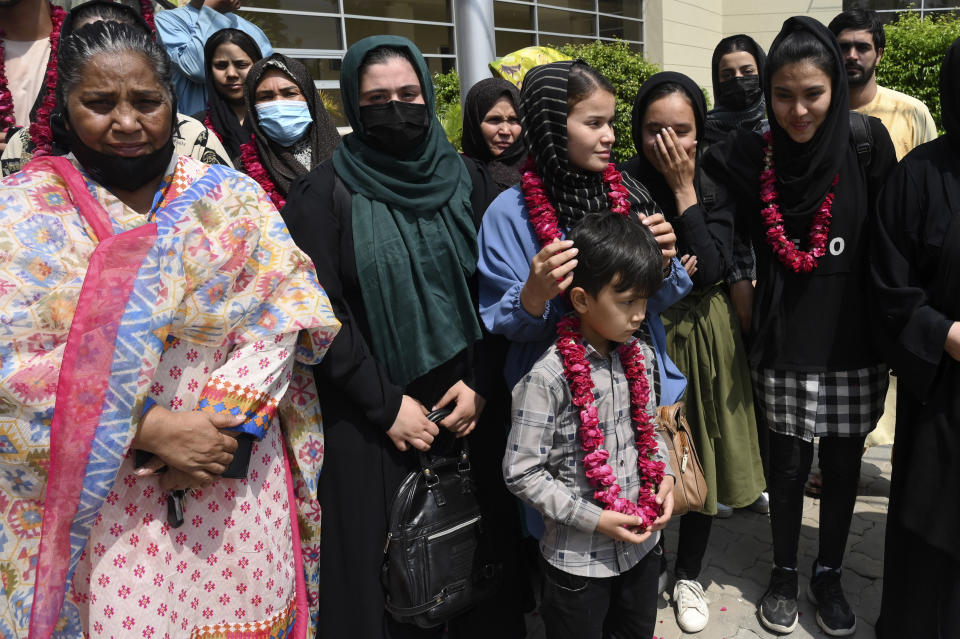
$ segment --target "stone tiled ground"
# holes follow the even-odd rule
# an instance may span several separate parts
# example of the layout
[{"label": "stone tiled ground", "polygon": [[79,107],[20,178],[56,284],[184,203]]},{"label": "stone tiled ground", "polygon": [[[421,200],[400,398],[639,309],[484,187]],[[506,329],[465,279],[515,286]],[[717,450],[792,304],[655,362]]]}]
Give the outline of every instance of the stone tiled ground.
[{"label": "stone tiled ground", "polygon": [[[679,631],[668,595],[673,586],[658,602],[658,625],[654,637],[665,639],[696,637],[700,639],[752,639],[778,636],[764,630],[756,616],[756,602],[765,590],[769,578],[772,556],[768,516],[739,509],[730,519],[715,520],[700,580],[705,588],[710,604],[710,622],[705,630],[692,636]],[[843,574],[843,586],[848,599],[858,614],[857,639],[871,639],[875,637],[873,625],[878,615],[882,583],[883,544],[891,465],[889,446],[878,446],[867,451],[863,460],[860,487],[849,538]],[[814,609],[804,594],[812,562],[817,553],[817,529],[819,514],[819,500],[805,497],[799,556],[801,578],[800,623],[790,638],[827,637],[817,626]],[[535,613],[528,617],[529,639],[542,639],[544,635],[542,624]],[[668,555],[672,562],[669,551],[676,548],[677,523],[673,521],[666,531]]]}]

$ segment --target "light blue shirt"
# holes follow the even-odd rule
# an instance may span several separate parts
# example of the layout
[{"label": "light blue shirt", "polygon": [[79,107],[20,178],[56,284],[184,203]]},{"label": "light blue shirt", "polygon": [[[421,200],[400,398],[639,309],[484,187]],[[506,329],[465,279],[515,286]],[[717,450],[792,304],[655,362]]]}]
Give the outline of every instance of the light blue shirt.
[{"label": "light blue shirt", "polygon": [[174,68],[173,81],[178,100],[178,112],[191,115],[206,110],[204,55],[204,46],[211,35],[224,28],[239,29],[252,37],[260,48],[263,58],[272,55],[273,51],[268,38],[259,27],[233,13],[220,13],[204,6],[200,10],[188,5],[179,8],[156,12],[155,23],[158,37],[172,60]]}]

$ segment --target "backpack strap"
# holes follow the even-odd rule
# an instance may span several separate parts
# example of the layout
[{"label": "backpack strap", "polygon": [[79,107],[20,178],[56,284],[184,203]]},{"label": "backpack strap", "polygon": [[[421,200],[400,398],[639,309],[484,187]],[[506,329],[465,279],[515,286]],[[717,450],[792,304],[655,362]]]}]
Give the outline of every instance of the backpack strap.
[{"label": "backpack strap", "polygon": [[853,139],[860,164],[866,168],[871,164],[873,141],[868,116],[862,114],[855,111],[850,111],[850,132]]}]

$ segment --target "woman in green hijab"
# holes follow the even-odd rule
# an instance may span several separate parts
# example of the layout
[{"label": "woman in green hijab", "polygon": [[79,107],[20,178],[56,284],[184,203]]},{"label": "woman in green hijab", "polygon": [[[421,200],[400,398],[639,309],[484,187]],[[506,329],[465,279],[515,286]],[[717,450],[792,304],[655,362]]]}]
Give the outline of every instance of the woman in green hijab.
[{"label": "woman in green hijab", "polygon": [[472,431],[484,401],[473,389],[469,349],[481,335],[468,284],[477,263],[476,233],[471,214],[469,173],[449,142],[434,114],[434,93],[425,61],[413,43],[403,37],[379,36],[363,39],[348,50],[341,67],[341,93],[352,130],[330,159],[292,185],[283,216],[297,244],[311,257],[343,328],[315,373],[323,413],[326,453],[318,494],[323,514],[323,532],[320,550],[320,637],[380,637],[432,636],[386,617],[380,575],[390,502],[405,473],[418,465],[413,449],[428,450],[441,430],[425,417],[430,410],[445,406],[455,409],[439,426],[461,437]]}]

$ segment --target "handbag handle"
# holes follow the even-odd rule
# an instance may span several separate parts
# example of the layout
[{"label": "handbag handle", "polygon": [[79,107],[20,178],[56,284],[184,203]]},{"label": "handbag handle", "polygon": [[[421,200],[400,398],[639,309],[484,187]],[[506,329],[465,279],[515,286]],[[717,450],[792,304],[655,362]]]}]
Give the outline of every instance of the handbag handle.
[{"label": "handbag handle", "polygon": [[[441,467],[451,465],[455,462],[457,466],[457,473],[460,478],[462,492],[467,493],[472,492],[472,478],[470,474],[471,467],[469,455],[469,445],[466,438],[459,438],[455,440],[457,450],[455,458],[443,455],[433,456],[428,452],[418,451],[418,456],[425,482],[427,487],[434,496],[439,506],[444,506],[445,498],[438,492],[433,490],[439,483],[440,479],[437,469]],[[452,408],[440,408],[429,413],[426,417],[434,423],[438,423],[452,413]]]}]

